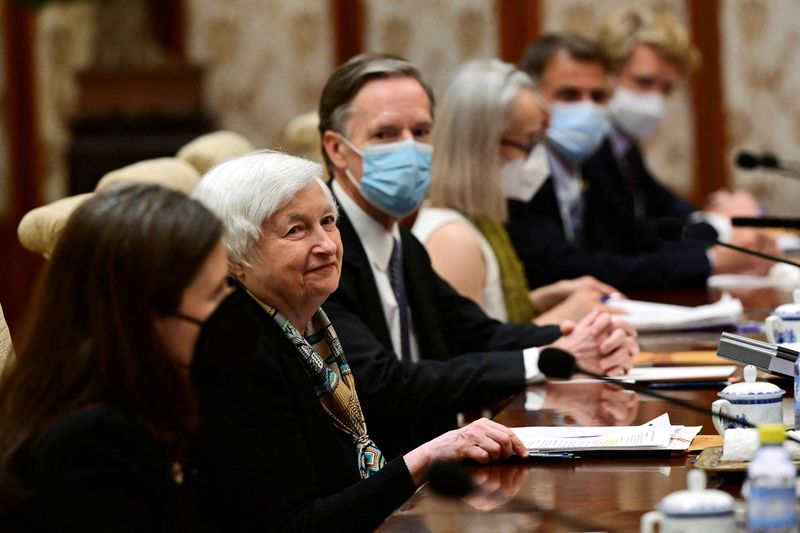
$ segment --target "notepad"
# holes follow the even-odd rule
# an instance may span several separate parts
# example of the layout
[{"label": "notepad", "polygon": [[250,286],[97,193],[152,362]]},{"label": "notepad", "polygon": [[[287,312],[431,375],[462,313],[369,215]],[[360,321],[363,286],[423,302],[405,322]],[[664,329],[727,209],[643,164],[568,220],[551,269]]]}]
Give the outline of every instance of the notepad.
[{"label": "notepad", "polygon": [[702,426],[693,426],[671,425],[668,414],[664,414],[640,426],[569,427],[535,426],[511,428],[520,439],[529,451],[539,452],[556,451],[680,451],[688,449],[692,440],[699,432]]},{"label": "notepad", "polygon": [[726,293],[716,303],[694,307],[667,304],[615,298],[611,298],[606,302],[609,306],[623,310],[627,313],[617,318],[626,321],[640,331],[661,331],[699,329],[735,325],[743,313],[742,302]]}]

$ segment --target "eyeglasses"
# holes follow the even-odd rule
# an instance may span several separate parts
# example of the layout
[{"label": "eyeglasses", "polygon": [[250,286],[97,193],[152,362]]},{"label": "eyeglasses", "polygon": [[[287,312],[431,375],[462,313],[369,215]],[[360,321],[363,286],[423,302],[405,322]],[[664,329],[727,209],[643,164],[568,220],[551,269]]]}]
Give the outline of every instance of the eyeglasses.
[{"label": "eyeglasses", "polygon": [[178,311],[171,314],[175,317],[202,327],[204,325],[205,321],[182,313]]},{"label": "eyeglasses", "polygon": [[523,143],[511,139],[503,138],[501,139],[500,144],[503,146],[507,146],[515,148],[526,154],[527,157],[543,139],[544,135],[542,134],[535,134],[529,143]]}]

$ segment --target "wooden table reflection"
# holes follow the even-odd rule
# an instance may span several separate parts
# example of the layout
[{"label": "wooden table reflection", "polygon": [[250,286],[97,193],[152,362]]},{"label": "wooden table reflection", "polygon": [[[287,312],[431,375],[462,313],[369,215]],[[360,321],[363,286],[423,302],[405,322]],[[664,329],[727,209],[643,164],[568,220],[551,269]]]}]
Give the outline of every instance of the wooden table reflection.
[{"label": "wooden table reflection", "polygon": [[[629,454],[624,456],[585,456],[574,460],[529,462],[488,466],[468,466],[475,482],[481,484],[481,493],[461,501],[437,496],[425,485],[378,530],[385,532],[452,531],[533,531],[541,533],[571,531],[638,531],[641,515],[655,508],[660,500],[669,493],[686,488],[686,475],[696,455]],[[700,413],[612,385],[597,383],[560,383],[529,387],[528,391],[545,397],[544,404],[538,411],[525,410],[526,393],[518,394],[494,419],[507,426],[550,425],[575,425],[586,426],[643,424],[667,411],[673,424],[702,425],[701,434],[716,434],[709,415],[710,407],[722,386],[696,389],[669,390],[668,394],[707,408],[706,412]],[[662,352],[717,349],[719,331],[641,335],[642,350]],[[771,289],[758,289],[733,294],[743,299],[749,319],[763,319],[774,307],[792,299],[788,293]],[[687,305],[698,305],[719,299],[719,291],[693,290],[635,294],[630,297]],[[711,477],[708,486],[724,490],[740,500],[741,477]]]}]

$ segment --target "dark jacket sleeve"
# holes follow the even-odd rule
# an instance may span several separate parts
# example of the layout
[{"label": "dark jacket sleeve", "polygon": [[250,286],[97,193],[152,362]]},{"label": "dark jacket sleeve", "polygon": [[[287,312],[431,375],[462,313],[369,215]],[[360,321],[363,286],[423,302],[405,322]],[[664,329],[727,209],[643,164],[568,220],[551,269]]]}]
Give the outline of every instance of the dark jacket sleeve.
[{"label": "dark jacket sleeve", "polygon": [[624,291],[649,288],[702,285],[712,271],[704,246],[689,242],[666,243],[660,242],[652,236],[631,232],[634,221],[624,224],[614,222],[621,215],[612,200],[595,199],[588,207],[590,220],[585,229],[599,236],[583,246],[574,245],[567,241],[562,227],[551,179],[550,178],[530,202],[509,201],[509,233],[518,254],[525,265],[527,277],[532,286],[540,286],[560,280],[591,275]]},{"label": "dark jacket sleeve", "polygon": [[[170,509],[168,464],[144,425],[118,412],[106,410],[71,416],[46,434],[35,456],[32,471],[32,514],[45,531],[109,531],[132,532],[160,531],[172,529],[166,521],[167,513],[179,514],[179,509]],[[187,530],[191,530],[191,523],[181,525]]]},{"label": "dark jacket sleeve", "polygon": [[385,348],[359,318],[336,303],[330,302],[323,306],[337,332],[355,377],[367,420],[381,420],[425,417],[437,413],[455,414],[459,411],[482,407],[518,391],[525,386],[523,359],[520,351],[472,352],[444,360],[423,359],[416,363],[402,363],[395,353]]},{"label": "dark jacket sleeve", "polygon": [[204,513],[215,530],[246,531],[372,531],[414,492],[415,487],[402,458],[390,462],[379,472],[364,481],[358,477],[354,446],[336,429],[321,407],[310,382],[298,367],[293,370],[258,332],[252,330],[252,324],[231,315],[228,320],[207,325],[201,337],[192,372],[200,400],[202,423],[191,454],[198,460],[200,490]]}]

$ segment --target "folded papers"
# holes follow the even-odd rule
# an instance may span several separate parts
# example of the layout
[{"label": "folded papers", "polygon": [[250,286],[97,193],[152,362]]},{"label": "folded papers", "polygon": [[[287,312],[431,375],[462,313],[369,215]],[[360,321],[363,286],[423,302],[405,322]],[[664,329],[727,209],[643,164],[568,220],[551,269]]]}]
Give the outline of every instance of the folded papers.
[{"label": "folded papers", "polygon": [[742,302],[726,293],[716,303],[694,307],[612,298],[606,302],[609,306],[627,311],[625,315],[619,315],[619,319],[627,321],[639,331],[657,331],[699,329],[735,325],[743,313]]},{"label": "folded papers", "polygon": [[669,415],[665,413],[641,426],[569,427],[535,426],[511,428],[531,452],[544,452],[567,451],[573,452],[590,451],[683,451],[687,450],[693,438],[699,433],[701,426],[670,425]]}]

